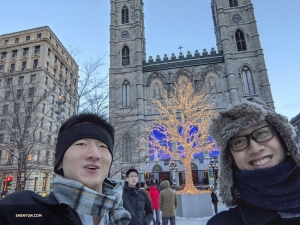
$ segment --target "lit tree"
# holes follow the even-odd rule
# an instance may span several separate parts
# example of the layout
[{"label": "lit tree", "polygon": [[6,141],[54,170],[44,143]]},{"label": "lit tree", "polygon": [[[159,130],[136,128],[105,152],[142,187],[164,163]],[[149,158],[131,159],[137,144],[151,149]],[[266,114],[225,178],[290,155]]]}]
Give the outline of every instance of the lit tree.
[{"label": "lit tree", "polygon": [[[148,135],[142,142],[146,143],[146,144],[152,153],[158,155],[159,152],[163,152],[171,157],[171,159],[178,159],[184,164],[185,172],[185,188],[180,192],[191,194],[200,193],[201,191],[197,190],[193,184],[191,165],[194,154],[210,150],[213,143],[209,143],[209,137],[207,130],[210,119],[215,113],[214,109],[214,104],[209,103],[207,95],[202,91],[197,93],[194,89],[194,83],[180,77],[177,83],[174,84],[174,91],[168,96],[168,92],[162,92],[162,99],[152,99],[158,113],[152,124],[148,124],[146,129]],[[153,133],[160,133],[161,138],[157,138]]]}]

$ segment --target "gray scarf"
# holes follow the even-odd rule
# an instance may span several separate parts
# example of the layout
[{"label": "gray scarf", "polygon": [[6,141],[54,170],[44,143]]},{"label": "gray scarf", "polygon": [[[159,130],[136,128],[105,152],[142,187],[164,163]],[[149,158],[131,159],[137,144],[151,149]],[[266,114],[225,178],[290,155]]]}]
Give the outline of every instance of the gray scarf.
[{"label": "gray scarf", "polygon": [[81,183],[73,180],[70,180],[60,176],[56,176],[53,181],[53,193],[58,202],[68,205],[78,213],[83,214],[94,216],[98,216],[102,215],[109,214],[109,224],[115,225],[116,224],[121,225],[125,225],[129,224],[131,218],[129,213],[123,208],[122,193],[122,187],[121,183],[108,178],[103,182],[102,187],[103,194],[90,189],[85,186]]}]

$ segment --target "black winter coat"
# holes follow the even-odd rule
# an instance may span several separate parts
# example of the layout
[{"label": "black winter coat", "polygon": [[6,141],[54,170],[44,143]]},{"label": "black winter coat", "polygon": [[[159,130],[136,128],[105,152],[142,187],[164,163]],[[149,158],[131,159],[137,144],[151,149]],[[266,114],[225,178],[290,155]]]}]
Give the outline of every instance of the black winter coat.
[{"label": "black winter coat", "polygon": [[149,225],[153,218],[153,211],[151,201],[148,196],[144,191],[139,191],[140,188],[138,184],[136,188],[127,187],[129,183],[125,182],[123,196],[123,205],[125,209],[129,212],[130,212],[132,218],[130,224],[128,225]]},{"label": "black winter coat", "polygon": [[16,224],[28,225],[83,225],[78,215],[72,208],[67,205],[63,204],[59,204],[52,192],[46,197],[38,195],[31,191],[20,191],[9,195],[0,201],[0,225],[18,225]]},{"label": "black winter coat", "polygon": [[300,217],[290,218],[283,218],[275,211],[268,210],[250,205],[246,203],[242,202],[238,206],[234,208],[230,208],[228,211],[224,211],[217,214],[210,219],[207,223],[207,225],[225,225],[223,224],[230,225],[300,225]]}]

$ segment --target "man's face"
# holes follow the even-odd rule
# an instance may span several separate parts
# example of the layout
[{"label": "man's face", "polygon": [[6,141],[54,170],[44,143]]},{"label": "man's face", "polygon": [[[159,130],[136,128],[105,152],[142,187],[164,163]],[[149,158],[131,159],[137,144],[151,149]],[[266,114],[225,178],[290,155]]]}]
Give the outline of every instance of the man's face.
[{"label": "man's face", "polygon": [[[250,145],[246,149],[239,151],[234,151],[230,150],[234,158],[235,162],[237,166],[240,170],[251,170],[267,168],[272,167],[284,161],[285,157],[285,151],[283,146],[278,136],[274,130],[274,137],[266,142],[258,143],[250,138]],[[242,131],[233,137],[236,137],[249,134],[258,129],[269,124],[264,121],[261,125],[252,126]]]},{"label": "man's face", "polygon": [[131,187],[136,187],[136,185],[138,182],[138,174],[134,172],[131,172],[128,176],[127,178],[126,176],[126,181],[128,182],[128,186]]},{"label": "man's face", "polygon": [[102,193],[102,184],[105,178],[107,177],[112,159],[110,152],[106,144],[96,139],[84,138],[73,143],[67,150],[64,155],[62,162],[62,168],[64,172],[64,177],[68,179],[74,180],[80,182],[89,188],[93,190]]}]

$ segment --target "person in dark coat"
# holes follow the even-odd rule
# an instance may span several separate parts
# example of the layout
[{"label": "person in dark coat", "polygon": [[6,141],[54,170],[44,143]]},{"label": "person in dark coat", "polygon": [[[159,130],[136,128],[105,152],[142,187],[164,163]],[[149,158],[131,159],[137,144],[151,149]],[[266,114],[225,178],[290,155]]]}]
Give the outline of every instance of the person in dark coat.
[{"label": "person in dark coat", "polygon": [[214,207],[215,214],[219,213],[218,212],[218,200],[219,202],[216,191],[215,190],[214,185],[211,185],[210,187],[211,195],[212,203]]},{"label": "person in dark coat", "polygon": [[150,225],[150,223],[153,219],[153,211],[151,201],[148,196],[144,191],[140,190],[140,185],[138,182],[138,172],[137,170],[132,168],[133,169],[129,169],[126,173],[126,180],[124,184],[123,200],[124,204],[124,208],[130,213],[132,218],[130,224],[131,225]]},{"label": "person in dark coat", "polygon": [[54,171],[57,175],[53,180],[52,184],[53,188],[52,192],[45,198],[30,191],[22,191],[11,194],[0,201],[0,225],[11,225],[20,224],[25,225],[72,224],[79,225],[83,224],[106,225],[110,224],[127,225],[131,219],[129,212],[125,210],[122,204],[122,184],[107,177],[112,161],[114,141],[114,129],[103,117],[93,114],[83,114],[75,115],[68,119],[59,129],[55,154],[55,162]]},{"label": "person in dark coat", "polygon": [[232,225],[291,225],[300,224],[300,155],[299,144],[296,142],[294,130],[287,118],[275,112],[270,106],[260,99],[254,98],[244,99],[229,106],[212,119],[209,129],[209,133],[220,147],[219,164],[218,189],[222,202],[231,209],[221,212],[212,217],[207,223],[207,225],[221,225],[225,224]]}]

